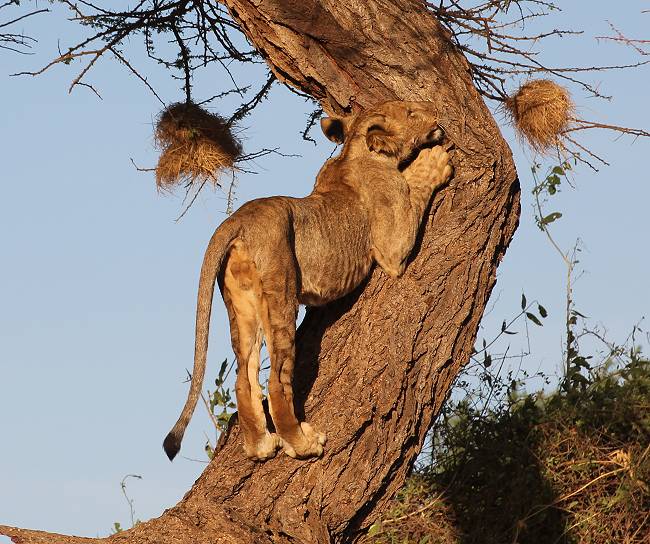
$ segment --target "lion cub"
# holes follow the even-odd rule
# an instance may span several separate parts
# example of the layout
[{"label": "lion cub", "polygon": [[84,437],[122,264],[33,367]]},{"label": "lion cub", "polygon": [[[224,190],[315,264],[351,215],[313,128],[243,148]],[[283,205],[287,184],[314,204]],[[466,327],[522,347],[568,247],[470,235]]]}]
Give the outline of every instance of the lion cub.
[{"label": "lion cub", "polygon": [[[425,211],[434,191],[447,183],[452,173],[448,155],[437,143],[443,138],[430,103],[390,101],[352,117],[323,119],[321,125],[327,138],[344,145],[339,155],[327,161],[318,174],[313,192],[305,198],[273,197],[249,201],[217,228],[207,247],[201,269],[198,293],[194,366],[188,397],[179,419],[163,442],[168,458],[174,458],[199,397],[205,369],[212,298],[217,277],[229,317],[232,345],[238,361],[236,396],[246,456],[260,461],[274,456],[279,448],[294,459],[322,455],[326,435],[297,420],[294,410],[292,380],[294,366],[296,318],[299,304],[322,305],[348,294],[367,277],[374,261],[393,278],[403,273]],[[264,337],[271,360],[269,384],[269,410],[277,433],[267,430],[259,382],[260,348]]]}]

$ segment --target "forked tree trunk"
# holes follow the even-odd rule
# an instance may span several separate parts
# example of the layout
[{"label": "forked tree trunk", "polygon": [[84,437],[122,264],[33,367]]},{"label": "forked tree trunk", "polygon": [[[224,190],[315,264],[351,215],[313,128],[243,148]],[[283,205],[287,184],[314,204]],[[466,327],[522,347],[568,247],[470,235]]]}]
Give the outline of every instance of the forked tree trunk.
[{"label": "forked tree trunk", "polygon": [[[283,455],[261,464],[245,459],[237,426],[225,438],[215,457],[183,500],[160,517],[107,539],[112,542],[139,543],[249,543],[292,542],[308,543],[351,542],[378,516],[401,485],[421,448],[426,432],[445,399],[455,376],[470,357],[478,326],[495,279],[496,268],[516,228],[519,215],[519,186],[510,151],[471,80],[467,63],[421,0],[225,0],[234,18],[280,79],[319,99],[326,110],[340,112],[392,99],[429,100],[437,106],[442,124],[456,147],[451,157],[456,170],[451,185],[436,196],[413,259],[401,280],[391,280],[376,268],[367,284],[345,299],[324,308],[310,310],[299,330],[296,388],[308,420],[329,434],[324,458],[300,462]],[[92,541],[3,527],[0,533],[13,536],[16,542],[68,543]]]}]

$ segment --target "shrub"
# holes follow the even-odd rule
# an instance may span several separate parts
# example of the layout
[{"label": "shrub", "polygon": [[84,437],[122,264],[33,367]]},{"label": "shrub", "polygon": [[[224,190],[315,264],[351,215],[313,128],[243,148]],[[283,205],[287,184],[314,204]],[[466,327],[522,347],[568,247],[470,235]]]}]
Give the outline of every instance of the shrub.
[{"label": "shrub", "polygon": [[650,543],[650,362],[632,349],[625,364],[591,373],[586,386],[552,393],[519,394],[510,385],[500,401],[486,409],[464,400],[450,405],[434,429],[432,462],[419,468],[394,503],[394,507],[384,520],[374,525],[370,541],[379,543],[458,544],[529,544],[578,543],[583,544]]}]

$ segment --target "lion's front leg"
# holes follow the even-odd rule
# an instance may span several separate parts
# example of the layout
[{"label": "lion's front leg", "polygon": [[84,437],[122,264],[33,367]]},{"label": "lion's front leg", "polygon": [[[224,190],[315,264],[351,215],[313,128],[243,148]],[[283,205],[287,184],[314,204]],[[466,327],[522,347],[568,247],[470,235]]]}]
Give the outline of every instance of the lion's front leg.
[{"label": "lion's front leg", "polygon": [[453,171],[449,161],[449,155],[440,145],[421,151],[417,157],[401,174],[406,183],[403,193],[391,203],[392,208],[374,214],[372,229],[374,257],[386,273],[393,277],[400,277],[405,269],[408,258],[412,251],[424,213],[435,190],[444,186],[449,180]]}]

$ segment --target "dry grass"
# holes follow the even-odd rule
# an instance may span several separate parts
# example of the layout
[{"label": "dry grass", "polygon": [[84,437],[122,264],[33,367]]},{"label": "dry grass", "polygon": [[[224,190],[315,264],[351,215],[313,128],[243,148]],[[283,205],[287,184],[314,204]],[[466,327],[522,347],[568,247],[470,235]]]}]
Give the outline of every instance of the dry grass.
[{"label": "dry grass", "polygon": [[156,181],[159,188],[169,190],[180,184],[210,181],[218,185],[219,175],[225,171],[234,169],[235,162],[242,152],[242,145],[234,136],[223,118],[204,109],[194,103],[177,103],[171,105],[161,112],[156,124],[155,133],[155,144],[161,151],[156,170]]},{"label": "dry grass", "polygon": [[650,542],[650,490],[648,486],[650,463],[650,446],[639,444],[621,442],[617,448],[609,436],[579,432],[575,427],[553,428],[540,429],[543,435],[546,455],[542,466],[546,479],[558,493],[551,504],[532,507],[529,516],[534,518],[546,508],[558,509],[565,514],[567,540],[597,544],[621,543],[638,544]]},{"label": "dry grass", "polygon": [[423,478],[413,476],[408,480],[406,485],[392,502],[392,506],[383,519],[372,526],[368,533],[360,540],[361,544],[422,544],[459,544],[459,534],[454,524],[452,510],[445,502],[441,496],[434,493],[430,483]]},{"label": "dry grass", "polygon": [[505,102],[505,110],[519,134],[538,152],[543,153],[558,144],[560,136],[568,126],[574,114],[574,105],[568,92],[565,88],[550,80],[542,79],[528,81]]}]

